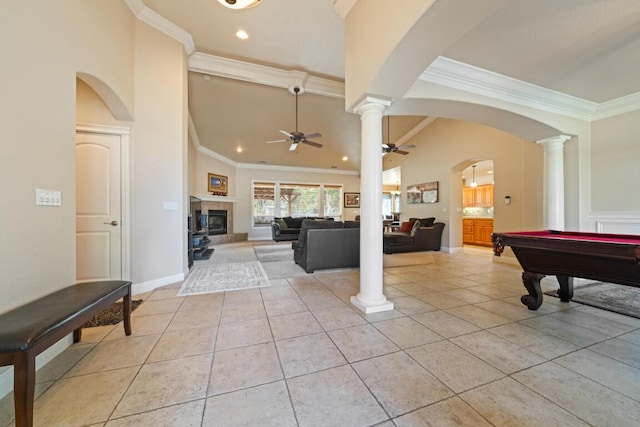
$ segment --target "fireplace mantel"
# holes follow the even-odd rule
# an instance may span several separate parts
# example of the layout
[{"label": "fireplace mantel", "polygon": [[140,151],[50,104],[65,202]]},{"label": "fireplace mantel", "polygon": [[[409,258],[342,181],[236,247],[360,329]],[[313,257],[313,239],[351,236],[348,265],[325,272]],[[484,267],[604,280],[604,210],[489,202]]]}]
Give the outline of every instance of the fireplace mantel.
[{"label": "fireplace mantel", "polygon": [[206,194],[197,194],[194,196],[204,201],[221,202],[234,203],[238,203],[241,199],[233,197],[225,196],[221,196]]}]

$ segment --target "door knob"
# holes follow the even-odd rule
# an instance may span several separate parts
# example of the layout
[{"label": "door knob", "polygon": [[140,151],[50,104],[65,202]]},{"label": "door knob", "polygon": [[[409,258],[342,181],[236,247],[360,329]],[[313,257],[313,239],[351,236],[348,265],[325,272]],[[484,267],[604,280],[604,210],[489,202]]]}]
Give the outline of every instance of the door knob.
[{"label": "door knob", "polygon": [[110,222],[106,222],[103,224],[107,225],[116,226],[118,225],[118,221],[116,220],[114,220]]}]

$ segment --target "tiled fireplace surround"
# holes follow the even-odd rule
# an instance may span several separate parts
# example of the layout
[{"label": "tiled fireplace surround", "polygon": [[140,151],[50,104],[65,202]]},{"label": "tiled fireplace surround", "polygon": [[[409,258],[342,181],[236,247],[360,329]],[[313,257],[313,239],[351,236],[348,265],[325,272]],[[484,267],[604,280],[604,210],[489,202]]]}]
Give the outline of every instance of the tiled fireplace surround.
[{"label": "tiled fireplace surround", "polygon": [[232,243],[230,242],[246,241],[248,238],[248,233],[235,233],[233,223],[233,212],[234,202],[208,200],[202,199],[201,208],[203,212],[207,212],[210,210],[227,210],[227,234],[217,235],[212,235],[208,236],[213,244]]}]

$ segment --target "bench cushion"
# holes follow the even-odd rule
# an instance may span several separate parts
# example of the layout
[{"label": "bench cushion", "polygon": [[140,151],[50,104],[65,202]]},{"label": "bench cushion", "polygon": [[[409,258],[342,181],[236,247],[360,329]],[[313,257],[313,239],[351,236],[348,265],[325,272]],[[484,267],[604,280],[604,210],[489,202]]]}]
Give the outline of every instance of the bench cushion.
[{"label": "bench cushion", "polygon": [[102,281],[82,283],[67,287],[0,315],[0,353],[28,349],[36,344],[38,339],[46,335],[57,328],[62,324],[74,318],[82,318],[84,313],[90,311],[107,296],[114,294],[131,285],[131,282],[123,281]]}]

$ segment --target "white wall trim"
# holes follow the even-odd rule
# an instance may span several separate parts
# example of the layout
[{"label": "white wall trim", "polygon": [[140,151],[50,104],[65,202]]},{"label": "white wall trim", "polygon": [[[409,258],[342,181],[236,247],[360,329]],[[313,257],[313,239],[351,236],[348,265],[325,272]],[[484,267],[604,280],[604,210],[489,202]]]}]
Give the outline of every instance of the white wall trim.
[{"label": "white wall trim", "polygon": [[137,295],[145,293],[153,290],[160,287],[176,283],[185,280],[185,273],[181,273],[156,279],[150,281],[133,284],[132,289],[132,294]]},{"label": "white wall trim", "polygon": [[76,123],[76,133],[86,133],[116,135],[120,137],[121,151],[121,160],[120,164],[121,172],[121,216],[120,220],[121,226],[121,258],[122,280],[131,280],[131,264],[132,246],[131,239],[132,233],[131,220],[132,216],[131,211],[132,202],[131,185],[131,127],[104,125],[81,123]]},{"label": "white wall trim", "polygon": [[592,212],[589,216],[589,231],[602,233],[625,234],[629,234],[640,235],[640,211],[631,211],[629,212]]},{"label": "white wall trim", "polygon": [[255,169],[279,171],[300,172],[310,173],[329,174],[346,175],[359,176],[360,172],[356,171],[333,169],[327,169],[313,168],[289,166],[277,165],[254,164],[242,163],[237,163],[236,167],[240,169]]},{"label": "white wall trim", "polygon": [[289,89],[295,86],[301,87],[304,92],[331,97],[345,99],[345,86],[344,82],[326,79],[309,75],[305,72],[294,70],[285,70],[212,55],[197,52],[189,57],[189,71],[266,85]]},{"label": "white wall trim", "polygon": [[508,77],[444,57],[438,57],[418,79],[425,81],[516,104],[583,120],[590,120],[599,104],[587,101],[545,88]]},{"label": "white wall trim", "polygon": [[145,6],[142,0],[124,0],[127,5],[138,19],[153,27],[172,38],[183,44],[185,50],[188,56],[189,55],[193,54],[196,50],[195,44],[190,33],[187,32],[172,22]]},{"label": "white wall trim", "polygon": [[638,92],[600,104],[597,109],[592,118],[593,121],[600,120],[640,109],[640,92]]}]

